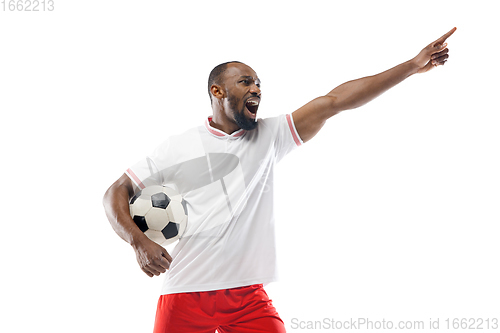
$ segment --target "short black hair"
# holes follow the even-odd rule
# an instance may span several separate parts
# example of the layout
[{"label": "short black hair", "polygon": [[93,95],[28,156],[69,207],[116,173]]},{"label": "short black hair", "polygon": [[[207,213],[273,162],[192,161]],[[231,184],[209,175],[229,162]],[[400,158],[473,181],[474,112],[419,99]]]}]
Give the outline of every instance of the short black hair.
[{"label": "short black hair", "polygon": [[212,70],[209,76],[208,83],[208,91],[210,99],[211,100],[212,100],[211,87],[213,84],[221,84],[221,81],[223,74],[227,68],[228,64],[235,63],[242,63],[238,61],[230,61],[218,65]]}]

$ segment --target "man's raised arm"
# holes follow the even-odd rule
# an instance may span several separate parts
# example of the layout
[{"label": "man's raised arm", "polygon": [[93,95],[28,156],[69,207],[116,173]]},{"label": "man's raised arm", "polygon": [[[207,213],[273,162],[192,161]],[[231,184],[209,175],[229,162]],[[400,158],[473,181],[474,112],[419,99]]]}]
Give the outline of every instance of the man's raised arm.
[{"label": "man's raised arm", "polygon": [[308,141],[318,133],[328,118],[342,111],[357,108],[367,103],[412,75],[416,73],[424,73],[437,66],[444,65],[448,58],[448,51],[445,41],[449,37],[455,32],[456,28],[453,29],[426,47],[414,58],[393,68],[379,74],[347,82],[337,87],[324,96],[315,99],[297,110],[293,114],[293,119],[298,133],[304,142]]}]

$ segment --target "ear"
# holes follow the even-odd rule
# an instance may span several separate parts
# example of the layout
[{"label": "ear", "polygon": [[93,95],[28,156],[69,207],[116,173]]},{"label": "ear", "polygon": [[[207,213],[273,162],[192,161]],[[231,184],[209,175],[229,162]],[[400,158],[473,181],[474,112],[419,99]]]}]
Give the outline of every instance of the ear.
[{"label": "ear", "polygon": [[216,84],[213,84],[210,89],[211,93],[215,98],[220,99],[224,97],[225,95],[225,93],[222,87]]}]

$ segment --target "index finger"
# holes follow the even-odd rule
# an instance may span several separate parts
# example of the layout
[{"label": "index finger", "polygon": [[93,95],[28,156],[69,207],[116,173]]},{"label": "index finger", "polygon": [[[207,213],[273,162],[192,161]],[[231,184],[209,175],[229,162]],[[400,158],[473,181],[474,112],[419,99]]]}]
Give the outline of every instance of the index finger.
[{"label": "index finger", "polygon": [[455,27],[452,29],[447,33],[437,40],[436,40],[435,44],[443,44],[446,40],[448,38],[458,29]]}]

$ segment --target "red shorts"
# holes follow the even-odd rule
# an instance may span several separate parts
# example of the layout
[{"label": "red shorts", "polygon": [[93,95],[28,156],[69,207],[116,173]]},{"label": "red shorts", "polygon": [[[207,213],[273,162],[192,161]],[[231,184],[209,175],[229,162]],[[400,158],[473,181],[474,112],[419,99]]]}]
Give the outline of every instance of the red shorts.
[{"label": "red shorts", "polygon": [[216,330],[220,333],[268,332],[281,333],[287,332],[282,321],[267,294],[264,290],[262,284],[231,289],[162,295],[159,299],[155,322],[154,333],[212,333]]}]

